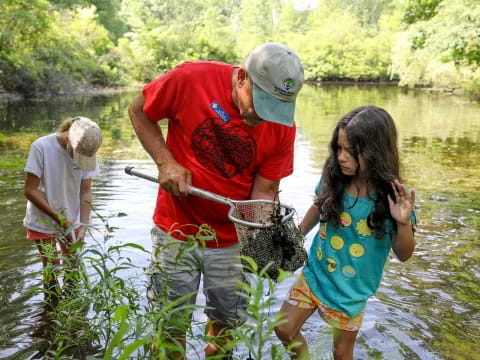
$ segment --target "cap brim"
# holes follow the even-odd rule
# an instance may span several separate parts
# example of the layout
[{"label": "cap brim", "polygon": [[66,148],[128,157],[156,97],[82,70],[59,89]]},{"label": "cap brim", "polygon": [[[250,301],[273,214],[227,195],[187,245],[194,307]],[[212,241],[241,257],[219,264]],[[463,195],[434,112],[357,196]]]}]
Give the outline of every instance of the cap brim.
[{"label": "cap brim", "polygon": [[289,102],[280,100],[270,95],[254,83],[253,84],[253,102],[255,111],[260,118],[264,120],[292,127],[294,123],[295,101]]},{"label": "cap brim", "polygon": [[73,151],[73,158],[75,162],[80,169],[84,171],[92,171],[96,170],[96,156],[90,157],[84,156],[75,151]]}]

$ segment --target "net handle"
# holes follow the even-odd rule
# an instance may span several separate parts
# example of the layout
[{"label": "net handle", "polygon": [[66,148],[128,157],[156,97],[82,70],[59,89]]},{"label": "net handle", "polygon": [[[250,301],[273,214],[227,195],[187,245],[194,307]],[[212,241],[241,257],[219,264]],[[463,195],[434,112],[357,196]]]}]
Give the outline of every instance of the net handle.
[{"label": "net handle", "polygon": [[[273,222],[267,223],[250,222],[238,218],[233,215],[236,208],[235,204],[260,202],[272,204],[276,204],[276,202],[267,200],[257,200],[235,201],[231,199],[193,186],[189,186],[188,190],[189,194],[197,196],[230,206],[230,209],[228,213],[228,217],[232,222],[252,228],[262,229],[269,228],[275,225]],[[154,182],[158,184],[158,178],[136,171],[133,166],[125,166],[125,173],[129,175],[135,176]],[[291,210],[287,215],[283,216],[282,223],[286,222],[293,216],[294,212],[292,208],[280,203],[280,206]]]},{"label": "net handle", "polygon": [[[234,204],[232,200],[228,198],[219,195],[193,186],[189,186],[188,190],[189,194],[201,197],[210,200],[218,202],[226,205],[233,206]],[[125,166],[125,173],[145,179],[154,182],[158,184],[158,178],[145,174],[135,170],[133,166]]]}]

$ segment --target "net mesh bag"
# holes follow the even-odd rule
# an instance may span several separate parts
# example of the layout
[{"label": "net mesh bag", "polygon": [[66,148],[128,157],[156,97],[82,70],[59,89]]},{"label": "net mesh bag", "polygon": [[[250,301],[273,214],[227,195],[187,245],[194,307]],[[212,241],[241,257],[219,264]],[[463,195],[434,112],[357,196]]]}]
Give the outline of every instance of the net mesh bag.
[{"label": "net mesh bag", "polygon": [[[285,206],[277,202],[271,201],[260,201],[248,203],[235,204],[234,217],[243,220],[266,224],[267,223],[273,223],[273,226],[261,229],[255,228],[236,222],[235,223],[236,230],[240,246],[240,255],[247,256],[253,259],[260,270],[269,265],[266,273],[271,279],[276,280],[279,274],[279,269],[293,272],[303,265],[307,256],[304,246],[304,237],[300,232],[294,221],[294,215],[287,220],[283,219],[295,210]],[[249,270],[248,262],[242,259],[245,269]]]}]

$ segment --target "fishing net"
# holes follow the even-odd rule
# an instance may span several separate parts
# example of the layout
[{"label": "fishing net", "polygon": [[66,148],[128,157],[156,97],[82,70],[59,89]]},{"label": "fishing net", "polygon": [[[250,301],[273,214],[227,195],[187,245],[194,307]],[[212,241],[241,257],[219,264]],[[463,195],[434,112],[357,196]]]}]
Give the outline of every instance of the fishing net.
[{"label": "fishing net", "polygon": [[[302,266],[306,258],[306,252],[304,248],[304,239],[294,222],[294,209],[279,202],[267,200],[234,200],[190,185],[189,190],[190,194],[231,206],[227,215],[235,226],[240,245],[240,254],[252,258],[261,270],[268,266],[266,273],[270,278],[277,280],[280,269],[293,272]],[[128,165],[125,169],[126,174],[137,176],[158,183],[158,178],[137,171],[132,167]],[[248,262],[242,259],[245,269],[249,270]]]},{"label": "fishing net", "polygon": [[[270,224],[270,226],[265,228],[256,228],[243,224],[238,221],[234,222],[240,246],[240,254],[252,258],[258,266],[259,270],[268,266],[266,273],[271,279],[276,280],[279,275],[279,269],[293,272],[303,265],[307,256],[304,246],[304,238],[295,223],[293,214],[296,210],[283,204],[273,201],[256,201],[236,203],[231,217],[252,222]],[[246,270],[249,270],[248,262],[242,258],[242,262]]]}]

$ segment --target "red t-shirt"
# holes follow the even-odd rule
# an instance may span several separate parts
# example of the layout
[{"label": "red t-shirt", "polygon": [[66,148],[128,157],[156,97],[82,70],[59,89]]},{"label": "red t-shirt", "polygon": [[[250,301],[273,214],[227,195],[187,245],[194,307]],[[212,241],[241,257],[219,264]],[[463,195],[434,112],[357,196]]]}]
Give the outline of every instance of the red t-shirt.
[{"label": "red t-shirt", "polygon": [[[168,118],[167,144],[174,158],[192,172],[192,185],[237,200],[249,200],[256,173],[269,180],[278,180],[293,173],[293,154],[296,126],[289,127],[266,121],[255,127],[245,125],[232,99],[232,74],[234,66],[217,62],[185,62],[144,87],[143,94],[145,99],[144,112],[150,120],[155,122]],[[156,225],[176,238],[185,239],[185,235],[193,235],[199,237],[210,234],[206,229],[214,232],[215,239],[206,241],[206,247],[224,247],[238,243],[234,226],[227,216],[229,206],[194,196],[182,197],[174,196],[160,188],[158,194],[153,220]]]}]

